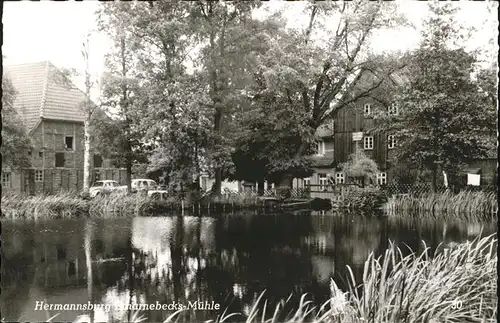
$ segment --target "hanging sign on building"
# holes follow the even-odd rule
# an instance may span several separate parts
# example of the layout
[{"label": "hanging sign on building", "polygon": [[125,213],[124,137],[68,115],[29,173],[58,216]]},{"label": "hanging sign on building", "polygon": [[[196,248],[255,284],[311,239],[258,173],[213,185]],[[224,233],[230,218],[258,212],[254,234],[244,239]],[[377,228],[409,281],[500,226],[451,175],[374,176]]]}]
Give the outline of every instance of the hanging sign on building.
[{"label": "hanging sign on building", "polygon": [[353,132],[352,137],[353,137],[353,141],[361,141],[363,137],[363,132]]}]

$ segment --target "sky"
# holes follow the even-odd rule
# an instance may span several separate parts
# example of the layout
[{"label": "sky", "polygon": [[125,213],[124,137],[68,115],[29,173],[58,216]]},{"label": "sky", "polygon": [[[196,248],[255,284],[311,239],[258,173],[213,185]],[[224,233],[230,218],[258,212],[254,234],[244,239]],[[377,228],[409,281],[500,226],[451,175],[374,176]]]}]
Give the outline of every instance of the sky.
[{"label": "sky", "polygon": [[[95,11],[100,5],[98,1],[66,2],[42,1],[38,2],[25,1],[12,2],[4,2],[4,9],[2,18],[3,26],[3,43],[2,50],[5,58],[3,64],[8,65],[43,61],[48,60],[57,66],[84,72],[84,64],[81,53],[82,43],[86,35],[91,33],[90,42],[90,66],[91,74],[97,79],[104,69],[104,56],[110,46],[106,36],[96,31]],[[415,27],[396,30],[389,30],[376,34],[372,42],[374,51],[398,50],[402,51],[408,49],[415,48],[418,44],[422,22],[426,15],[427,9],[425,2],[419,2],[412,0],[397,0],[401,11]],[[477,31],[467,44],[468,48],[485,48],[491,38],[497,40],[497,25],[496,10],[488,11],[487,6],[498,6],[498,3],[460,1],[454,3],[459,6],[458,21],[464,25],[476,27]],[[298,21],[304,21],[305,17],[300,15],[303,3],[286,3],[279,1],[272,1],[267,4],[275,10],[286,9],[291,23]],[[81,80],[77,79],[76,86],[81,87]]]}]

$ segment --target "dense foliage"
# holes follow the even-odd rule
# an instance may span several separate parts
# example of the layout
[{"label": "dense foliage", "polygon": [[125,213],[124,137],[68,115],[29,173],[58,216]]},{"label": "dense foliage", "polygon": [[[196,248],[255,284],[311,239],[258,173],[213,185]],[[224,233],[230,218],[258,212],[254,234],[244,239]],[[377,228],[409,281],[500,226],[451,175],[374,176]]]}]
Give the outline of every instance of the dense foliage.
[{"label": "dense foliage", "polygon": [[490,71],[483,71],[474,79],[477,61],[475,54],[467,52],[457,44],[465,38],[452,18],[454,13],[452,5],[430,5],[432,15],[427,21],[427,28],[420,46],[415,52],[409,55],[409,63],[405,75],[407,80],[399,93],[395,95],[393,104],[398,108],[400,114],[387,118],[386,128],[394,134],[397,144],[395,161],[409,168],[428,170],[432,175],[432,182],[435,189],[438,173],[443,169],[448,175],[449,181],[452,185],[462,165],[475,159],[491,155],[496,130],[495,103],[492,87]]},{"label": "dense foliage", "polygon": [[362,151],[359,151],[349,156],[349,160],[345,163],[341,165],[342,171],[347,177],[355,180],[359,181],[362,185],[371,183],[372,184],[377,184],[377,179],[376,177],[379,172],[379,168],[375,161],[370,158]]},{"label": "dense foliage", "polygon": [[2,167],[10,167],[11,169],[28,168],[31,164],[28,152],[31,148],[31,141],[28,135],[28,131],[24,123],[21,115],[15,110],[13,105],[16,93],[12,84],[6,76],[2,77],[2,104],[1,115],[2,119],[1,142],[0,152],[2,156]]},{"label": "dense foliage", "polygon": [[[374,2],[306,2],[295,5],[307,19],[291,26],[284,10],[277,11],[260,2],[239,1],[190,3],[174,1],[170,2],[141,2],[103,3],[99,15],[100,28],[108,32],[115,46],[107,60],[107,73],[104,79],[103,106],[113,122],[101,124],[100,129],[115,129],[105,142],[107,147],[113,147],[113,157],[124,157],[124,165],[147,160],[147,168],[151,175],[175,185],[190,186],[204,173],[215,179],[214,192],[220,193],[221,181],[226,178],[261,183],[266,181],[289,186],[292,178],[309,176],[312,172],[309,158],[317,129],[342,109],[354,109],[355,103],[366,97],[376,98],[385,104],[397,101],[401,114],[387,126],[396,134],[399,147],[397,159],[404,163],[403,169],[418,168],[436,172],[439,166],[453,174],[461,163],[473,157],[484,155],[483,140],[493,129],[491,109],[495,103],[491,71],[478,72],[473,81],[475,54],[450,45],[455,26],[447,20],[453,13],[445,6],[435,4],[422,46],[409,56],[372,54],[370,40],[379,30],[407,25],[394,4]],[[404,91],[394,93],[394,75],[399,75],[399,84],[404,83]]]}]

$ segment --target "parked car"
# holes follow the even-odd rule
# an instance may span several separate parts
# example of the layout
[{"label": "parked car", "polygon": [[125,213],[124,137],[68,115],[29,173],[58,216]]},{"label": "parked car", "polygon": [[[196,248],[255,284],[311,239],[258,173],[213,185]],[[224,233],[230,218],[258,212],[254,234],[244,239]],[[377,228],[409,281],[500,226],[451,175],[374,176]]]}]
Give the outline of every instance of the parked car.
[{"label": "parked car", "polygon": [[159,187],[159,186],[154,180],[148,179],[133,179],[131,183],[131,187],[133,192],[145,193],[149,196],[157,198],[162,199],[166,198],[168,191]]},{"label": "parked car", "polygon": [[110,192],[121,190],[121,187],[117,181],[111,180],[100,180],[95,182],[89,190],[90,197],[92,197],[92,198],[104,193],[112,193]]},{"label": "parked car", "polygon": [[154,180],[148,179],[133,179],[131,182],[131,187],[132,191],[146,191],[153,190],[157,189],[158,185],[157,184]]}]

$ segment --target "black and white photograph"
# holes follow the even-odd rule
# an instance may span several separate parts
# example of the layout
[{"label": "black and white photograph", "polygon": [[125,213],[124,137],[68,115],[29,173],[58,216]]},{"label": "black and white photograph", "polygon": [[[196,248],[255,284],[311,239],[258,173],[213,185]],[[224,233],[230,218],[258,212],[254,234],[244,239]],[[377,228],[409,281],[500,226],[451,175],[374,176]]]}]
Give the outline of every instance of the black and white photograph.
[{"label": "black and white photograph", "polygon": [[2,1],[1,216],[0,322],[96,322],[399,323],[497,323],[498,173],[498,1],[366,1],[253,1],[249,0],[63,1]]}]

